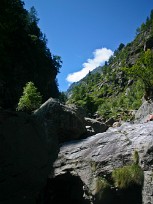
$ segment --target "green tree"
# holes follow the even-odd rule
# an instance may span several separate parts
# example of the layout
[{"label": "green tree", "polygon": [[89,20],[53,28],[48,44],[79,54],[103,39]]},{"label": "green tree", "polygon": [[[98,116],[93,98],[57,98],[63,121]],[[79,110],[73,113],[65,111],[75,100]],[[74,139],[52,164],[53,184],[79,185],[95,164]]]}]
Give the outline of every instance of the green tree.
[{"label": "green tree", "polygon": [[114,56],[117,56],[119,53],[125,46],[123,43],[120,43],[119,48],[118,46],[117,50],[114,51]]},{"label": "green tree", "polygon": [[37,15],[38,17],[37,12],[34,6],[33,5],[30,9],[29,14],[29,22],[31,23],[35,22],[38,23],[39,21],[39,17],[38,19]]},{"label": "green tree", "polygon": [[59,92],[58,88],[58,84],[56,78],[57,74],[61,66],[61,61],[59,57],[55,57],[50,51],[47,46],[47,41],[46,36],[42,32],[38,25],[38,20],[37,13],[34,7],[31,8],[29,12],[25,9],[23,1],[19,0],[1,0],[0,11],[0,81],[2,81],[3,86],[0,86],[0,106],[4,108],[9,108],[13,109],[17,106],[18,100],[22,93],[23,85],[30,81],[34,82],[34,83],[38,88],[41,93],[43,93],[43,102],[52,97],[58,97]]},{"label": "green tree", "polygon": [[121,42],[118,48],[118,51],[120,51],[126,46],[122,43]]},{"label": "green tree", "polygon": [[130,68],[123,68],[123,70],[134,78],[136,79],[140,79],[141,81],[144,85],[145,91],[149,98],[152,95],[153,91],[153,52],[149,49],[143,53],[142,54],[138,60],[136,61],[135,65],[134,65]]},{"label": "green tree", "polygon": [[41,97],[40,92],[38,92],[36,87],[35,86],[33,82],[28,82],[23,89],[23,94],[19,100],[18,106],[17,109],[18,111],[22,110],[20,111],[25,111],[30,112],[38,108],[41,104],[42,100],[42,95]]},{"label": "green tree", "polygon": [[53,55],[53,64],[56,69],[56,74],[60,72],[59,71],[62,65],[62,61],[60,56],[56,55]]}]

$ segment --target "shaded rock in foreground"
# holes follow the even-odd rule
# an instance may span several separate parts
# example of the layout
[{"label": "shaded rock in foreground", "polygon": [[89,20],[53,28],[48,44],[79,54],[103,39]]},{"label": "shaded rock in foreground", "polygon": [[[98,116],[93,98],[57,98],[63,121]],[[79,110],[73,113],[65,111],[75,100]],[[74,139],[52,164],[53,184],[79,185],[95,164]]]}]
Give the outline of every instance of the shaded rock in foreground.
[{"label": "shaded rock in foreground", "polygon": [[57,136],[59,140],[59,143],[75,139],[78,139],[87,134],[87,131],[84,124],[84,119],[78,115],[77,110],[76,110],[72,107],[61,104],[58,100],[50,98],[50,99],[45,102],[39,109],[35,111],[34,115],[42,121],[46,127],[46,130],[48,135],[52,134]]},{"label": "shaded rock in foreground", "polygon": [[[83,183],[79,177],[78,176],[74,176],[69,173],[66,173],[66,174],[58,176],[54,179],[48,179],[48,182],[46,186],[45,200],[45,204],[56,204],[60,203],[73,204],[90,204],[90,203],[84,196]],[[53,193],[50,193],[51,192]]]},{"label": "shaded rock in foreground", "polygon": [[31,116],[24,113],[10,112],[4,111],[0,111],[0,204],[34,204],[38,193],[46,184],[48,175],[51,170],[52,165],[53,161],[57,158],[58,150],[58,146],[56,138],[53,138],[53,135],[50,135],[50,141],[47,140],[44,128],[37,120]]}]

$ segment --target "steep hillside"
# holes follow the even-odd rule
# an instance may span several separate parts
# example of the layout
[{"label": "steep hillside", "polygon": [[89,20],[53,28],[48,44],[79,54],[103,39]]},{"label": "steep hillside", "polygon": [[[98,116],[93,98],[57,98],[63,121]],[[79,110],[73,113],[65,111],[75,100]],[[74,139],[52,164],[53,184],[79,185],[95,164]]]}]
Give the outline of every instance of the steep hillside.
[{"label": "steep hillside", "polygon": [[129,69],[135,65],[139,59],[141,59],[145,52],[146,51],[153,48],[153,11],[151,11],[150,17],[137,29],[137,33],[135,38],[132,42],[125,45],[121,43],[118,48],[114,53],[114,54],[104,66],[95,70],[87,75],[86,77],[76,84],[73,88],[71,86],[71,93],[69,98],[68,103],[74,103],[85,108],[87,112],[93,114],[96,112],[101,115],[105,119],[112,117],[116,119],[122,119],[126,120],[128,119],[132,119],[132,115],[133,111],[139,108],[142,102],[142,98],[144,94],[145,86],[141,77],[136,77],[129,75],[127,71],[125,71],[125,67]]},{"label": "steep hillside", "polygon": [[57,97],[59,92],[56,80],[56,76],[59,70],[60,66],[60,58],[53,56],[47,46],[47,39],[38,26],[38,19],[36,11],[33,6],[29,12],[24,9],[24,3],[20,0],[2,0],[0,10],[0,76],[0,107],[7,108],[15,108],[22,94],[23,88],[27,82],[32,81],[36,86],[41,93],[43,97],[43,101],[47,100],[50,97]]},{"label": "steep hillside", "polygon": [[84,78],[77,82],[72,83],[66,92],[67,97],[70,98],[73,92],[73,89],[77,86],[79,86],[82,82],[86,80],[86,77],[87,79],[90,74],[95,75],[93,74],[100,73],[101,75],[103,67],[99,66],[100,67],[95,68],[93,71],[88,73]]}]

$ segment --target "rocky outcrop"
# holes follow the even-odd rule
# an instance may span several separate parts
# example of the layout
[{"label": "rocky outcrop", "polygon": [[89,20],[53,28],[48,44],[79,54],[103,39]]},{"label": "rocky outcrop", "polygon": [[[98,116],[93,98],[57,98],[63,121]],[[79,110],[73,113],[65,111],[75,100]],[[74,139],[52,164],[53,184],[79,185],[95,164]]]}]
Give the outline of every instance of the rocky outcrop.
[{"label": "rocky outcrop", "polygon": [[39,192],[43,189],[46,184],[48,175],[51,170],[52,165],[53,161],[57,158],[58,150],[58,145],[56,137],[54,135],[50,135],[48,139],[43,124],[41,124],[33,117],[24,113],[11,112],[0,110],[0,204],[35,204]]},{"label": "rocky outcrop", "polygon": [[147,49],[152,49],[153,47],[153,37],[149,37],[151,38],[148,38],[144,45],[144,51],[147,51]]},{"label": "rocky outcrop", "polygon": [[51,98],[43,104],[39,109],[34,112],[34,115],[41,120],[41,122],[45,124],[47,132],[49,132],[46,134],[53,134],[57,136],[59,140],[59,143],[65,142],[71,140],[83,138],[99,133],[105,132],[108,128],[108,126],[103,122],[97,120],[99,119],[94,119],[85,117],[86,115],[85,111],[80,107],[78,107],[75,105],[65,105],[61,103],[56,99]]},{"label": "rocky outcrop", "polygon": [[144,182],[143,193],[142,191],[143,195],[142,196],[143,200],[143,204],[152,204],[153,202],[153,196],[152,192],[153,186],[152,171],[152,167],[150,170],[144,172]]},{"label": "rocky outcrop", "polygon": [[43,104],[39,109],[35,111],[34,115],[46,126],[46,130],[48,135],[53,134],[59,139],[59,143],[75,139],[78,139],[87,134],[87,132],[86,128],[84,124],[84,119],[78,109],[77,109],[72,106],[68,106],[61,104],[58,100],[50,98],[50,99]]},{"label": "rocky outcrop", "polygon": [[153,114],[153,102],[151,101],[144,101],[140,108],[138,110],[135,115],[135,122],[138,123],[142,122],[146,122],[149,117],[150,114]]},{"label": "rocky outcrop", "polygon": [[[152,195],[152,173],[153,153],[153,122],[151,121],[147,123],[136,124],[124,123],[120,127],[114,128],[109,128],[107,132],[97,134],[91,137],[78,141],[73,141],[65,143],[61,146],[60,151],[58,158],[54,164],[54,175],[50,175],[50,178],[56,182],[56,179],[63,181],[64,175],[68,174],[72,177],[77,177],[82,183],[83,195],[84,199],[90,203],[99,204],[97,203],[122,204],[142,204],[140,203],[147,204],[152,203],[153,196]],[[144,184],[142,189],[140,186],[135,186],[134,189],[132,187],[127,190],[121,190],[116,187],[113,182],[111,175],[113,170],[118,168],[132,163],[133,158],[133,154],[136,150],[140,156],[139,164],[144,172]],[[107,181],[110,185],[107,191],[103,195],[103,190],[99,193],[97,189],[97,181],[99,177],[103,180]],[[68,182],[70,186],[71,191],[76,191],[75,187]],[[81,201],[76,199],[76,203],[81,203]],[[68,184],[65,181],[65,187],[66,189]],[[58,193],[55,195],[58,197]]]},{"label": "rocky outcrop", "polygon": [[91,136],[96,134],[99,133],[105,132],[108,128],[109,127],[105,124],[95,119],[93,119],[85,117],[85,124],[88,132],[88,136]]}]

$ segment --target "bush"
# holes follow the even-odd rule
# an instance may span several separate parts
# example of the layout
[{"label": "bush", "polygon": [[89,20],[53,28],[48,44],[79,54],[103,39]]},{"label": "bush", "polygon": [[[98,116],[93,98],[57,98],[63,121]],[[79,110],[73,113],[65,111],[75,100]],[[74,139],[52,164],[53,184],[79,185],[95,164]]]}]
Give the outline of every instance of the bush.
[{"label": "bush", "polygon": [[99,176],[97,179],[96,186],[96,191],[97,193],[103,190],[103,191],[108,188],[110,187],[110,185],[107,180]]},{"label": "bush", "polygon": [[153,83],[153,74],[152,70],[153,62],[153,53],[152,51],[148,49],[147,51],[143,52],[142,53],[139,58],[134,65],[130,68],[123,68],[122,70],[126,73],[131,76],[135,79],[139,79],[144,85],[145,90],[152,89]]},{"label": "bush", "polygon": [[117,169],[112,172],[112,177],[114,181],[115,185],[116,186],[121,189],[124,189],[129,187],[130,186],[134,185],[138,185],[142,186],[144,178],[144,174],[142,169],[141,168],[138,164],[139,164],[139,156],[138,151],[135,150],[133,156],[133,161],[132,165],[125,166]]},{"label": "bush", "polygon": [[41,97],[40,92],[38,92],[36,87],[35,86],[33,82],[28,82],[23,89],[23,94],[19,100],[19,101],[17,109],[19,111],[23,111],[30,112],[40,107],[40,106],[42,102],[42,95]]},{"label": "bush", "polygon": [[95,193],[98,200],[102,200],[100,199],[105,198],[106,195],[108,190],[110,189],[110,185],[107,180],[99,176],[99,177],[96,178],[96,184]]},{"label": "bush", "polygon": [[133,156],[133,160],[134,164],[138,165],[139,163],[139,156],[138,151],[135,150]]},{"label": "bush", "polygon": [[136,165],[137,164],[132,164],[132,165],[121,167],[123,168],[119,168],[113,171],[112,175],[113,181],[114,179],[115,186],[116,186],[121,189],[126,188],[127,188],[132,185],[142,185],[143,183],[143,179],[144,177],[143,172],[140,166]]}]

